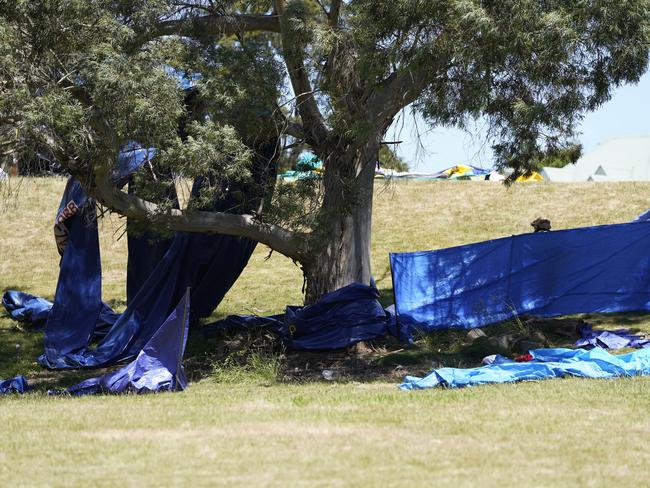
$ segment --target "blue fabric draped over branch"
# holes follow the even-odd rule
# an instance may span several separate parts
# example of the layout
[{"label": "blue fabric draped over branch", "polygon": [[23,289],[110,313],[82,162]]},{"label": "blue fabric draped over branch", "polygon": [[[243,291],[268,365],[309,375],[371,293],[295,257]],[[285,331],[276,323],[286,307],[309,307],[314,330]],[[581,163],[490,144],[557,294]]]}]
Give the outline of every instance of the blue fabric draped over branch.
[{"label": "blue fabric draped over branch", "polygon": [[454,328],[464,329],[484,326],[524,313],[542,317],[548,317],[580,313],[642,311],[650,308],[650,222],[640,221],[634,223],[600,226],[520,235],[441,250],[390,254],[398,324],[409,331]]},{"label": "blue fabric draped over branch", "polygon": [[400,387],[405,390],[445,387],[454,388],[493,383],[505,383],[521,381],[530,381],[571,376],[600,379],[605,379],[626,376],[650,375],[650,349],[641,349],[628,354],[615,356],[600,348],[595,348],[588,351],[581,349],[539,349],[530,351],[533,360],[528,362],[517,362],[503,358],[493,364],[476,368],[441,368],[433,371],[425,377],[421,378],[407,376]]},{"label": "blue fabric draped over branch", "polygon": [[[108,330],[102,329],[100,336],[96,333],[102,311],[105,306],[101,301],[101,269],[96,222],[85,223],[85,211],[71,222],[70,236],[63,256],[55,301],[46,326],[45,353],[39,360],[44,366],[52,369],[106,366],[136,356],[189,286],[192,290],[195,303],[191,311],[195,318],[210,314],[230,288],[245,266],[254,248],[250,240],[230,236],[177,233],[163,257],[149,275],[121,315],[115,317]],[[100,341],[94,348],[90,343],[100,337]],[[95,209],[89,204],[88,214]]]},{"label": "blue fabric draped over branch", "polygon": [[[207,316],[214,310],[234,283],[248,262],[256,243],[248,239],[233,236],[178,233],[169,241],[150,235],[138,235],[130,239],[131,265],[128,270],[131,284],[127,308],[123,314],[117,314],[101,301],[101,265],[95,203],[86,195],[78,180],[69,178],[55,221],[55,235],[61,255],[60,272],[53,304],[33,296],[9,290],[2,299],[11,315],[19,319],[45,321],[45,353],[38,359],[41,364],[51,369],[107,366],[136,356],[181,298],[189,286],[193,295],[191,315],[194,319]],[[136,168],[153,156],[151,151],[132,146],[120,156],[114,178],[119,185]],[[215,201],[212,210],[228,211],[234,208],[227,196],[223,200]],[[193,191],[197,192],[201,182],[197,182]],[[155,253],[157,260],[149,259]]]},{"label": "blue fabric draped over branch", "polygon": [[[156,266],[161,261],[171,244],[172,238],[162,236],[158,233],[144,230],[132,231],[133,221],[127,217],[127,244],[128,248],[127,271],[127,285],[126,289],[127,305],[131,303],[135,296]],[[150,162],[155,157],[155,150],[150,148],[143,148],[139,144],[131,142],[120,152],[113,178],[117,185],[121,187],[128,182],[128,194],[135,194],[137,186],[132,175],[136,171],[146,163]],[[175,186],[171,185],[165,196],[166,200],[171,202],[173,208],[179,207]]]}]

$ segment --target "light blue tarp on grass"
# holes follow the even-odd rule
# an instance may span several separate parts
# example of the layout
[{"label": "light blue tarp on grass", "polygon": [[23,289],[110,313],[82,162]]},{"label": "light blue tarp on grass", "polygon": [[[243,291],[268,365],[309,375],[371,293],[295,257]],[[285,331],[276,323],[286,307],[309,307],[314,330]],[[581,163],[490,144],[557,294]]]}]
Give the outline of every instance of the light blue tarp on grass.
[{"label": "light blue tarp on grass", "polygon": [[65,392],[74,395],[133,392],[140,393],[170,391],[179,391],[185,389],[187,383],[182,364],[182,359],[186,343],[189,324],[189,312],[190,298],[188,290],[185,295],[176,307],[145,345],[134,360],[116,371],[107,373],[99,377],[88,379],[65,390]]},{"label": "light blue tarp on grass", "polygon": [[517,362],[508,360],[481,367],[464,369],[460,368],[441,368],[433,371],[427,376],[422,378],[407,376],[400,386],[401,389],[408,390],[441,387],[457,388],[492,383],[506,383],[522,381],[531,381],[568,376],[601,379],[629,376],[650,375],[650,349],[641,349],[628,354],[615,356],[600,348],[595,348],[589,351],[581,349],[539,349],[529,351],[534,360],[527,362]]},{"label": "light blue tarp on grass", "polygon": [[650,308],[650,223],[642,221],[633,223],[601,226],[520,235],[434,251],[390,254],[398,324],[409,331],[414,329],[429,330],[451,328],[466,329],[484,326],[524,313],[542,317],[548,317],[580,313],[642,311]]}]

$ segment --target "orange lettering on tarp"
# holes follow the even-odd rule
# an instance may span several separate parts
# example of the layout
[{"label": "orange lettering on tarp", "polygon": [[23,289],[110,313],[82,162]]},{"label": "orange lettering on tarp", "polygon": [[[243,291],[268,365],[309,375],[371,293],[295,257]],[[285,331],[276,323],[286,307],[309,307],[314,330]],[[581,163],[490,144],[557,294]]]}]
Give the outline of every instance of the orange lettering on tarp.
[{"label": "orange lettering on tarp", "polygon": [[55,221],[56,225],[68,219],[74,215],[79,211],[79,208],[74,201],[70,201],[63,209]]}]

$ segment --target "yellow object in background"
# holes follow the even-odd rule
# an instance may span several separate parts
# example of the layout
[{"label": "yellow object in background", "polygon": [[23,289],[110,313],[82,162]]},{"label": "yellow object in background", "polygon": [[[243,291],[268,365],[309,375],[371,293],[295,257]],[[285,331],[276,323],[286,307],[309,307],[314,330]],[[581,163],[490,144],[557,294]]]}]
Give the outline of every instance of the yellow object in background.
[{"label": "yellow object in background", "polygon": [[441,173],[446,174],[449,178],[454,177],[462,176],[469,173],[473,173],[473,168],[469,166],[462,165],[459,165],[449,168]]},{"label": "yellow object in background", "polygon": [[519,177],[514,181],[519,182],[539,182],[544,181],[544,178],[537,172],[533,172],[533,173],[527,176],[521,176]]}]

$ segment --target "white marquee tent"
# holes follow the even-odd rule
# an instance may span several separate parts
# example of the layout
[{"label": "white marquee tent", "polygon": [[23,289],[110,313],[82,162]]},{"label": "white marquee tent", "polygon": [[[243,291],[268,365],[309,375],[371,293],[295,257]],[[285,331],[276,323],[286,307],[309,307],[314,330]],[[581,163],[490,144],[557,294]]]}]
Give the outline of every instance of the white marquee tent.
[{"label": "white marquee tent", "polygon": [[604,142],[580,158],[575,165],[570,164],[562,168],[543,168],[541,173],[545,180],[559,182],[604,181],[650,181],[650,135],[643,136],[630,136],[611,139]]}]

